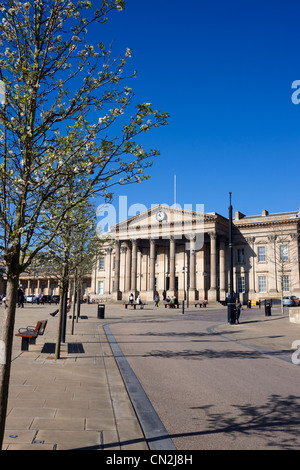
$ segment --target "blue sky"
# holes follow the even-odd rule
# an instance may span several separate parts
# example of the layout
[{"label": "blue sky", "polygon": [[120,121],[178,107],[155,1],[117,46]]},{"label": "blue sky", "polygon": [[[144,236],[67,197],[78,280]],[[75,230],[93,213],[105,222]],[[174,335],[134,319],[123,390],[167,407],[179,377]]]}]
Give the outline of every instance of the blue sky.
[{"label": "blue sky", "polygon": [[115,206],[120,195],[128,196],[128,205],[139,203],[149,207],[153,204],[165,203],[171,205],[174,201],[174,175],[176,175],[176,200],[182,207],[186,204],[204,204],[205,213],[215,211],[227,217],[228,211],[229,190],[232,192],[233,209],[249,215],[259,214],[263,208],[273,212],[298,210],[300,202],[299,186],[300,106],[291,102],[293,80],[300,80],[300,5],[290,0],[191,0],[185,3],[178,0],[126,0],[126,10],[112,14],[107,24],[97,32],[97,42],[114,40],[113,50],[117,53],[132,48],[130,67],[139,73],[132,84],[138,102],[151,102],[154,108],[170,113],[169,125],[149,132],[144,142],[146,147],[159,149],[161,153],[150,170],[150,181],[115,189]]}]

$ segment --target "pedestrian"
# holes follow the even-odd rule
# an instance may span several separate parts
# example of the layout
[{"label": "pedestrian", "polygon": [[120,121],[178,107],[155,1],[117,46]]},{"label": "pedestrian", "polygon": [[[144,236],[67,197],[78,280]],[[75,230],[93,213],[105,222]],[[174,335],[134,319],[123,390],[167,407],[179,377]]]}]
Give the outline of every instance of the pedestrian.
[{"label": "pedestrian", "polygon": [[132,292],[129,297],[129,300],[130,304],[133,304],[134,300],[134,297]]},{"label": "pedestrian", "polygon": [[139,295],[138,294],[137,300],[137,304],[141,306],[140,307],[142,310],[144,308],[144,304],[141,299]]},{"label": "pedestrian", "polygon": [[160,302],[160,298],[158,293],[156,293],[155,298],[155,306],[158,307]]},{"label": "pedestrian", "polygon": [[23,309],[24,307],[24,294],[22,288],[21,284],[18,288],[17,297],[18,307],[20,307],[20,305]]},{"label": "pedestrian", "polygon": [[166,295],[166,290],[164,290],[162,296],[163,294],[163,301],[166,301],[166,297],[167,293]]},{"label": "pedestrian", "polygon": [[239,320],[241,307],[241,304],[238,298],[236,298],[235,309],[235,323],[238,324],[239,324]]}]

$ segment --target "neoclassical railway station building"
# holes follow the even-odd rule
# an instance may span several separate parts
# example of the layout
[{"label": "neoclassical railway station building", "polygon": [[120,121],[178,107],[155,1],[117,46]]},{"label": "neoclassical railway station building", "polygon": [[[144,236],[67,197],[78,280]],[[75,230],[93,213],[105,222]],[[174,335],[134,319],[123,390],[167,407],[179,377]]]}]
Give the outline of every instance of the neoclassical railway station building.
[{"label": "neoclassical railway station building", "polygon": [[[162,205],[159,205],[110,227],[111,241],[103,250],[92,273],[90,293],[93,300],[128,300],[130,294],[139,295],[145,301],[153,300],[156,291],[161,297],[164,290],[168,296],[175,295],[180,299],[216,301],[224,301],[229,288],[229,254],[228,245],[229,219],[216,213],[204,213]],[[282,294],[300,296],[299,254],[300,211],[270,214],[264,209],[259,215],[246,216],[237,210],[233,216],[233,240],[234,292],[239,294],[241,301],[280,298]]]}]

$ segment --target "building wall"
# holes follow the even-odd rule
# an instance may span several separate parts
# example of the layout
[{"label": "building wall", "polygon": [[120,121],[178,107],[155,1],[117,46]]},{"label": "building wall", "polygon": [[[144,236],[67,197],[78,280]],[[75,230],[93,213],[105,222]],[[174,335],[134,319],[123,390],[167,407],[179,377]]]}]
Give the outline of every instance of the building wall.
[{"label": "building wall", "polygon": [[[234,292],[239,292],[242,301],[281,297],[281,278],[285,275],[285,295],[296,295],[300,297],[299,254],[299,218],[297,212],[271,214],[264,210],[259,216],[245,216],[238,211],[233,222],[234,228],[233,260],[234,264]],[[155,262],[154,267],[155,289],[151,289],[151,267],[150,238],[140,230],[135,241],[137,245],[136,258],[133,258],[134,247],[130,236],[119,239],[120,247],[119,277],[117,273],[118,254],[115,246],[109,247],[102,257],[101,270],[98,265],[92,277],[91,294],[96,297],[126,300],[131,292],[140,293],[145,300],[153,298],[154,290],[162,294],[163,290],[167,290],[170,276],[171,250],[170,242],[164,239],[164,226],[160,224],[160,230],[155,240]],[[229,287],[228,230],[228,220],[216,213],[204,220],[204,242],[202,247],[195,250],[194,257],[194,288],[189,290],[190,297],[194,299],[225,300],[225,294]],[[192,272],[187,273],[188,263],[188,253],[184,240],[175,240],[175,271],[176,293],[180,299],[186,298],[188,281],[191,285]],[[138,216],[133,218],[136,225],[140,227],[140,220]],[[133,285],[132,272],[137,274]],[[132,219],[126,222],[129,227]],[[101,292],[99,292],[99,283],[101,283]],[[145,215],[140,215],[141,221]],[[166,229],[170,233],[169,225]]]}]

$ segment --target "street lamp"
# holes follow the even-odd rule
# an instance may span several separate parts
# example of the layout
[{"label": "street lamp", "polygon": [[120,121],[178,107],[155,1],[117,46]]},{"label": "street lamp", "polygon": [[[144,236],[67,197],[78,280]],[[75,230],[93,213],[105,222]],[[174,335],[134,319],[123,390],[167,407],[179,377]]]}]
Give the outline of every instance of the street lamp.
[{"label": "street lamp", "polygon": [[227,312],[228,322],[229,324],[233,324],[235,323],[235,319],[234,310],[235,308],[233,292],[233,232],[232,215],[231,194],[232,194],[230,191],[229,196],[229,262],[230,282],[229,297],[227,305]]},{"label": "street lamp", "polygon": [[[189,307],[189,298],[190,280],[190,251],[189,249],[187,256],[187,266],[183,266],[182,270],[184,283],[184,301],[185,299],[185,295],[186,293],[187,307],[188,309]],[[185,272],[186,274],[187,281],[186,284],[187,284],[186,288],[187,292],[185,292]]]}]

